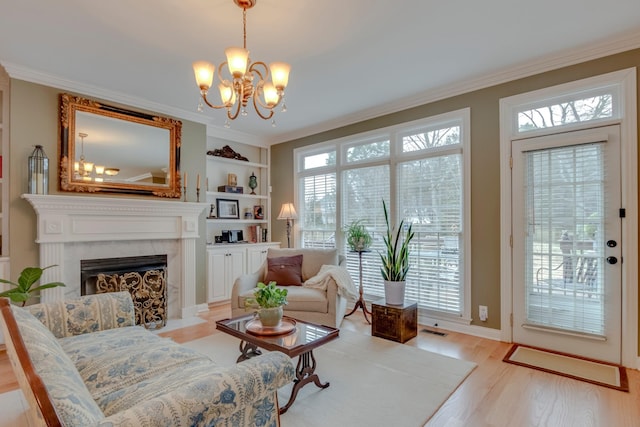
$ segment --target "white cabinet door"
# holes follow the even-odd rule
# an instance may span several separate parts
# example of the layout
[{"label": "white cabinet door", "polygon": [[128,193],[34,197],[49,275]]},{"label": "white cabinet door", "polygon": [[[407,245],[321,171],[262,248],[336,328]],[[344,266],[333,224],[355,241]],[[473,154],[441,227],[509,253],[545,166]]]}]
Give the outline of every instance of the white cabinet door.
[{"label": "white cabinet door", "polygon": [[207,302],[214,302],[223,301],[227,293],[225,281],[225,275],[227,255],[226,251],[208,250],[207,253],[207,275],[208,285]]},{"label": "white cabinet door", "polygon": [[226,279],[227,283],[225,293],[225,300],[229,300],[231,297],[231,293],[233,285],[236,279],[240,276],[245,273],[245,257],[246,249],[235,249],[228,251],[226,274]]},{"label": "white cabinet door", "polygon": [[247,249],[247,271],[250,273],[254,273],[259,269],[263,262],[266,258],[267,252],[267,247],[258,247],[256,248],[251,248]]},{"label": "white cabinet door", "polygon": [[232,248],[210,249],[207,252],[207,279],[208,283],[207,302],[217,302],[229,300],[231,296],[231,292],[233,284],[236,278],[244,273],[245,255],[245,248]]}]

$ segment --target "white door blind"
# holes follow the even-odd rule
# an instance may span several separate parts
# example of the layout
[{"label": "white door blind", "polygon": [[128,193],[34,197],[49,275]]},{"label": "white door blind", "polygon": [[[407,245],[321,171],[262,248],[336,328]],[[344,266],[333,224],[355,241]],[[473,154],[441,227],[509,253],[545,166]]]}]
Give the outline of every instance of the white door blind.
[{"label": "white door blind", "polygon": [[526,324],[588,334],[605,335],[603,276],[604,247],[603,240],[605,196],[605,143],[594,143],[533,151],[525,153],[525,196],[527,233],[525,239],[525,287]]},{"label": "white door blind", "polygon": [[336,173],[327,173],[311,176],[301,177],[299,187],[301,190],[300,198],[303,202],[301,209],[299,222],[302,242],[302,247],[309,248],[330,248],[335,247],[336,215]]},{"label": "white door blind", "polygon": [[[362,258],[363,264],[363,287],[365,294],[382,296],[384,294],[380,270],[382,264],[378,253],[384,249],[382,238],[385,231],[384,214],[382,206],[383,199],[389,204],[389,193],[390,171],[389,164],[345,170],[342,174],[342,203],[343,221],[345,226],[356,220],[362,220],[372,236],[372,244],[370,253],[363,254]],[[347,268],[355,282],[359,283],[359,258],[357,253],[350,253],[345,238],[343,251],[347,257]]]},{"label": "white door blind", "polygon": [[463,189],[462,154],[456,153],[400,163],[398,167],[397,190],[400,216],[408,223],[412,223],[415,236],[410,249],[410,266],[406,286],[407,298],[418,301],[421,307],[456,315],[463,315],[463,255],[461,242],[463,231]]}]

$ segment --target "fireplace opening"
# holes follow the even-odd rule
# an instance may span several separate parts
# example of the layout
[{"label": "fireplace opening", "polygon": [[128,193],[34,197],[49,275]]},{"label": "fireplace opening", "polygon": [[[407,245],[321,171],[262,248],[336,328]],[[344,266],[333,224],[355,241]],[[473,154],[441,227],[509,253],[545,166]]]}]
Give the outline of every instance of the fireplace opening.
[{"label": "fireplace opening", "polygon": [[84,260],[80,262],[80,270],[81,295],[90,295],[99,293],[127,291],[131,294],[135,310],[136,324],[140,324],[149,329],[156,329],[165,326],[167,321],[167,255],[138,256]]}]

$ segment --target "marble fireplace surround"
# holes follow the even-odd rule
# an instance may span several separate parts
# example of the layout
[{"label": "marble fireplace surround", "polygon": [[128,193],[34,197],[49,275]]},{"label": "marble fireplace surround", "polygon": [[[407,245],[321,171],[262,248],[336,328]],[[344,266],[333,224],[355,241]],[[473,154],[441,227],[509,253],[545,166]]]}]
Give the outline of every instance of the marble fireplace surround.
[{"label": "marble fireplace surround", "polygon": [[57,265],[58,267],[45,270],[41,282],[61,281],[67,286],[44,290],[40,299],[45,302],[80,296],[80,259],[91,259],[167,254],[168,318],[184,318],[194,316],[197,310],[195,295],[196,289],[196,240],[198,236],[198,218],[207,204],[155,199],[25,194],[21,197],[29,202],[37,213],[37,239],[41,266]]}]

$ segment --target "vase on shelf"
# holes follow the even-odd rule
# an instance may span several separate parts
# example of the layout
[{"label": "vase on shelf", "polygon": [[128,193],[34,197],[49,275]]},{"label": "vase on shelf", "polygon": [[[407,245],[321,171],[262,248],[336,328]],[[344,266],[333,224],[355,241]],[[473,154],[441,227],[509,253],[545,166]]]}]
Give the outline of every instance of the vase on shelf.
[{"label": "vase on shelf", "polygon": [[257,178],[253,172],[249,178],[249,182],[248,185],[251,190],[252,190],[250,194],[252,195],[256,195],[255,191],[254,191],[257,187],[258,185]]}]

